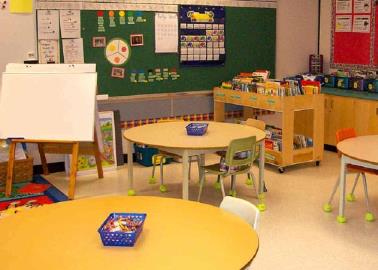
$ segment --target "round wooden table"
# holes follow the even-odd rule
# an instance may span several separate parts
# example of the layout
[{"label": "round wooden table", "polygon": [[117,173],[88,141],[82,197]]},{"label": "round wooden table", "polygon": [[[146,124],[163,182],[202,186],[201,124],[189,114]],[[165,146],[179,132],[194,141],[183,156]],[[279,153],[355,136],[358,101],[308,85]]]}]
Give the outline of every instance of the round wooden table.
[{"label": "round wooden table", "polygon": [[210,122],[206,134],[202,136],[188,136],[185,127],[190,123],[182,121],[175,122],[167,122],[145,125],[129,129],[124,132],[124,136],[128,143],[127,151],[128,157],[128,168],[129,194],[132,195],[136,192],[133,189],[133,162],[132,158],[133,148],[133,143],[143,144],[159,148],[183,157],[183,199],[188,199],[189,195],[188,162],[189,156],[197,155],[202,156],[207,153],[212,153],[217,151],[226,149],[232,140],[252,136],[256,136],[256,141],[260,143],[259,176],[259,193],[263,193],[264,179],[264,152],[265,147],[264,142],[265,136],[265,132],[259,129],[245,125],[217,122]]},{"label": "round wooden table", "polygon": [[347,164],[351,164],[361,166],[372,169],[378,170],[378,135],[372,135],[368,136],[360,136],[344,140],[338,143],[337,146],[338,151],[342,154],[341,161],[340,175],[339,190],[340,194],[339,209],[339,214],[337,218],[338,222],[342,223],[346,222],[346,218],[344,214],[345,206],[345,196],[346,168]]},{"label": "round wooden table", "polygon": [[[253,259],[258,249],[258,236],[251,226],[240,218],[217,207],[190,201],[153,197],[108,196],[64,202],[45,206],[20,213],[0,220],[0,261],[2,270],[14,269],[52,269],[57,270],[84,269],[167,269],[214,269],[221,270],[240,269]],[[107,247],[103,246],[97,230],[111,212],[125,212],[148,213],[143,230],[134,247]]]}]

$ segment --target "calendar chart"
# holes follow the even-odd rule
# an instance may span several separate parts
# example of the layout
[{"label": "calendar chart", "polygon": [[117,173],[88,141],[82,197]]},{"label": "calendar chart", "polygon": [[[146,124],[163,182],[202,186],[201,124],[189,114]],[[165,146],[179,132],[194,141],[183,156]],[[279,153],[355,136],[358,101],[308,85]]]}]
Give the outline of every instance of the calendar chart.
[{"label": "calendar chart", "polygon": [[224,65],[226,56],[225,43],[225,11],[224,7],[189,5],[181,5],[179,11],[180,64],[183,66],[213,66]]}]

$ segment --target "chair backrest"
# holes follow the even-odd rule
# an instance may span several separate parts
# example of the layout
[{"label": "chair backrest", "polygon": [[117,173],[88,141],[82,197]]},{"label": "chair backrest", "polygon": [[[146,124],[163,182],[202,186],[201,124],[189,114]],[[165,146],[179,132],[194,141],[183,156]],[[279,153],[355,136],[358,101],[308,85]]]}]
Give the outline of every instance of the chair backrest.
[{"label": "chair backrest", "polygon": [[[255,158],[255,151],[256,139],[255,135],[250,137],[232,140],[229,145],[226,153],[225,160],[225,164],[228,166],[236,166],[251,165]],[[240,156],[240,154],[238,157],[238,154],[244,152],[244,155]]]},{"label": "chair backrest", "polygon": [[[336,143],[338,143],[344,140],[349,138],[353,138],[357,136],[354,128],[344,128],[336,131]],[[338,150],[338,155],[340,158],[341,154]]]},{"label": "chair backrest", "polygon": [[239,198],[235,198],[230,196],[225,196],[222,201],[219,207],[238,216],[245,220],[248,223],[256,230],[258,227],[260,215],[260,211],[259,210],[256,206],[249,202],[245,200]]},{"label": "chair backrest", "polygon": [[245,123],[246,125],[254,127],[259,129],[265,131],[265,129],[266,125],[264,121],[255,119],[253,118],[248,118]]},{"label": "chair backrest", "polygon": [[357,136],[355,131],[354,128],[345,128],[337,130],[336,135],[336,142],[338,143],[346,139],[355,137]]}]

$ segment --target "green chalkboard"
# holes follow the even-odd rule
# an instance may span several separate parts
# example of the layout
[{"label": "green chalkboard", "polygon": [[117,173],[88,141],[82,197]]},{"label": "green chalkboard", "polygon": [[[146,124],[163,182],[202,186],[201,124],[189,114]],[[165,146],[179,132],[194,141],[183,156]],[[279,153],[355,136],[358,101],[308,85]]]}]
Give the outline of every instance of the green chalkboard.
[{"label": "green chalkboard", "polygon": [[[244,71],[253,71],[257,69],[269,69],[274,77],[275,65],[276,9],[254,8],[237,8],[227,7],[226,12],[226,62],[224,66],[210,67],[179,67],[179,54],[154,54],[154,12],[143,12],[143,17],[147,19],[145,23],[137,23],[133,25],[119,25],[119,13],[115,11],[116,27],[109,27],[109,21],[108,12],[104,12],[105,33],[98,33],[97,15],[95,11],[81,10],[82,35],[84,42],[85,63],[97,63],[99,93],[111,96],[122,96],[142,94],[164,93],[203,90],[211,90],[214,86],[218,86],[223,81],[229,80],[238,73]],[[123,66],[126,70],[125,79],[111,78],[111,72],[112,66],[105,57],[105,48],[92,48],[92,36],[106,36],[108,42],[113,38],[121,38],[130,43],[130,34],[144,34],[144,46],[136,47],[131,47],[131,57]],[[144,70],[147,76],[147,70],[156,68],[176,68],[181,77],[175,81],[169,80],[146,83],[132,83],[129,78],[130,70]]]}]

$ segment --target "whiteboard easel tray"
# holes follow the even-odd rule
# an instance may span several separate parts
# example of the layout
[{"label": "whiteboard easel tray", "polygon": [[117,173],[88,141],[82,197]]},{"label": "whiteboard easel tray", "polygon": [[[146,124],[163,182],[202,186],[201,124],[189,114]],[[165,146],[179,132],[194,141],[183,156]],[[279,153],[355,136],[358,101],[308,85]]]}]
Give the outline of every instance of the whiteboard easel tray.
[{"label": "whiteboard easel tray", "polygon": [[83,141],[94,141],[95,106],[95,100],[97,77],[97,73],[3,73],[2,84],[2,89],[0,93],[0,138],[23,138],[33,140]]}]

